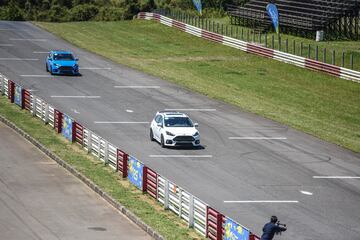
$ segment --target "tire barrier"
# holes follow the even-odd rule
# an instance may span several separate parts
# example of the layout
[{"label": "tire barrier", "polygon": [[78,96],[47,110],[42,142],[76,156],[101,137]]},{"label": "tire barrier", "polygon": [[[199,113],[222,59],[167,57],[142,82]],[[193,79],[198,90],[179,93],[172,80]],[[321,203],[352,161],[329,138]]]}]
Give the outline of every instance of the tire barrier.
[{"label": "tire barrier", "polygon": [[144,172],[144,180],[145,184],[144,187],[144,191],[154,198],[157,199],[157,178],[158,176],[156,172],[147,167],[145,167]]},{"label": "tire barrier", "polygon": [[121,174],[123,178],[127,178],[128,166],[127,161],[128,163],[128,155],[124,152],[119,149],[117,149],[117,172],[118,170]]},{"label": "tire barrier", "polygon": [[73,129],[73,135],[75,136],[74,141],[75,142],[82,146],[84,145],[84,129],[81,124],[77,123],[79,122],[74,122]]},{"label": "tire barrier", "polygon": [[210,207],[208,207],[207,210],[207,216],[206,233],[206,237],[207,237],[212,240],[221,240],[224,234],[224,229],[223,227],[225,220],[223,215],[214,209]]},{"label": "tire barrier", "polygon": [[137,15],[138,19],[155,20],[167,26],[176,28],[187,33],[215,42],[231,47],[239,49],[248,53],[254,54],[295,65],[299,67],[322,72],[344,79],[360,83],[360,72],[341,67],[302,57],[268,48],[262,46],[225,36],[196,27],[155,13],[142,12]]},{"label": "tire barrier", "polygon": [[[238,228],[241,227],[249,232],[246,228],[225,216],[181,187],[156,172],[155,170],[148,167],[143,163],[117,147],[90,130],[79,122],[52,106],[36,95],[0,74],[0,90],[2,95],[11,96],[11,88],[16,89],[21,96],[21,104],[14,102],[21,108],[22,106],[34,116],[55,129],[56,133],[60,134],[71,142],[80,145],[84,150],[93,155],[118,172],[123,178],[127,178],[131,183],[145,193],[147,193],[167,209],[178,215],[180,219],[186,222],[190,228],[194,228],[199,234],[210,239],[215,240],[229,239],[226,235],[224,227],[225,221],[231,221],[232,225]],[[250,234],[249,238],[241,238],[247,240],[258,240],[254,234]],[[230,231],[231,236],[237,236],[238,233],[231,233]],[[227,231],[232,230],[228,227]]]},{"label": "tire barrier", "polygon": [[12,104],[13,103],[14,103],[15,87],[15,83],[13,81],[9,80],[8,83],[8,98]]}]

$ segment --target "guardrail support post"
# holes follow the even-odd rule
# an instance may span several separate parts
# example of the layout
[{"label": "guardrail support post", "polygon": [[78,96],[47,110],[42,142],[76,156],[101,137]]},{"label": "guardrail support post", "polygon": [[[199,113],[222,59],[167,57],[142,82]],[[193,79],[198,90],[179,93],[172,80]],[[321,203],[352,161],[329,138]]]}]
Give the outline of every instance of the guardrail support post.
[{"label": "guardrail support post", "polygon": [[182,211],[182,195],[183,197],[182,191],[183,191],[180,187],[179,190],[179,214],[178,214],[181,219]]},{"label": "guardrail support post", "polygon": [[189,224],[188,222],[190,228],[194,227],[194,197],[195,196],[191,195],[189,197]]},{"label": "guardrail support post", "polygon": [[5,80],[4,76],[1,76],[1,80],[0,78],[1,82],[1,95],[5,95]]},{"label": "guardrail support post", "polygon": [[88,153],[91,153],[92,147],[92,133],[89,129],[88,131],[87,141],[88,145],[87,147],[88,149]]},{"label": "guardrail support post", "polygon": [[316,46],[315,51],[315,60],[318,61],[318,48],[319,50],[318,46]]},{"label": "guardrail support post", "polygon": [[109,160],[108,151],[109,147],[109,143],[106,141],[104,141],[105,145],[104,154],[104,161],[105,165],[107,165]]},{"label": "guardrail support post", "polygon": [[100,160],[101,158],[101,139],[99,135],[98,138],[98,156],[97,156]]},{"label": "guardrail support post", "polygon": [[37,97],[34,95],[32,95],[32,116],[36,116],[36,112],[37,106],[36,107],[37,103]]},{"label": "guardrail support post", "polygon": [[45,124],[48,124],[49,122],[49,104],[46,103],[45,108],[45,116],[44,120]]},{"label": "guardrail support post", "polygon": [[345,53],[346,52],[342,51],[342,62],[341,66],[344,67],[345,61]]},{"label": "guardrail support post", "polygon": [[332,53],[332,63],[334,66],[336,61],[335,58],[335,50],[333,50]]},{"label": "guardrail support post", "polygon": [[326,48],[324,48],[323,53],[323,62],[326,63]]},{"label": "guardrail support post", "polygon": [[164,209],[169,209],[169,182],[166,178],[165,180],[164,187]]}]

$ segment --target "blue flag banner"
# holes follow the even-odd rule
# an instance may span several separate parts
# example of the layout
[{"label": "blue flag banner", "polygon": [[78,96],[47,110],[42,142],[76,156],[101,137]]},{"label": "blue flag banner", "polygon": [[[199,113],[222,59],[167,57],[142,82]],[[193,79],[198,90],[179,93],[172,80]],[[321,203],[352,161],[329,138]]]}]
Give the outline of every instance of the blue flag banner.
[{"label": "blue flag banner", "polygon": [[72,142],[73,139],[71,138],[73,137],[72,134],[72,129],[73,121],[70,117],[65,114],[64,113],[63,118],[62,135],[67,139]]},{"label": "blue flag banner", "polygon": [[135,185],[135,186],[141,190],[142,190],[143,186],[143,170],[144,164],[142,163],[132,156],[129,156],[128,161],[128,177],[129,181]]},{"label": "blue flag banner", "polygon": [[22,90],[21,86],[16,85],[15,88],[14,100],[15,104],[16,104],[21,107],[22,107]]},{"label": "blue flag banner", "polygon": [[200,14],[201,16],[202,12],[202,4],[201,0],[192,0],[197,10]]},{"label": "blue flag banner", "polygon": [[225,229],[224,233],[223,240],[249,240],[250,233],[249,230],[246,229],[240,225],[229,218],[226,218],[224,228]]},{"label": "blue flag banner", "polygon": [[279,34],[279,15],[278,10],[275,4],[269,3],[266,8],[267,12],[269,16],[272,21],[274,27],[277,34]]}]

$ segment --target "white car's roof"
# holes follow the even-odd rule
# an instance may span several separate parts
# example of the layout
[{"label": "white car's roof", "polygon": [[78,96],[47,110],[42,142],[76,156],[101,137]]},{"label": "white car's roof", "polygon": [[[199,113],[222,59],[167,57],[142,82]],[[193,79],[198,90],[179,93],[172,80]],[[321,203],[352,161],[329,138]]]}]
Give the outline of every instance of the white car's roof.
[{"label": "white car's roof", "polygon": [[165,117],[189,117],[185,114],[180,112],[168,111],[160,111],[156,114],[160,114],[164,116]]}]

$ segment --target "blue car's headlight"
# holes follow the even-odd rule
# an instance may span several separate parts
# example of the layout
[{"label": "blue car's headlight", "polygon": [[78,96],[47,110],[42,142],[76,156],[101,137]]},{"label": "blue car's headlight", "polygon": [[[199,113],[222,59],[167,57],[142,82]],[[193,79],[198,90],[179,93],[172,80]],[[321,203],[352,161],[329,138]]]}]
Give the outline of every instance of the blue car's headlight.
[{"label": "blue car's headlight", "polygon": [[55,67],[59,67],[61,65],[54,63],[53,66]]}]

